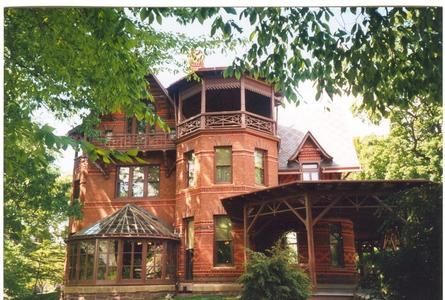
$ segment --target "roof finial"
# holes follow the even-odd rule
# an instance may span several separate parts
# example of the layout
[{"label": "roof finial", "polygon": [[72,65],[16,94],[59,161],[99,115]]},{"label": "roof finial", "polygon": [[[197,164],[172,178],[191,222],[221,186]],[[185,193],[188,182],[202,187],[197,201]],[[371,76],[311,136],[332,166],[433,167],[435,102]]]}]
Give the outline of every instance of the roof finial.
[{"label": "roof finial", "polygon": [[189,54],[189,68],[190,72],[194,72],[198,70],[199,69],[204,67],[204,52],[200,49],[192,49]]}]

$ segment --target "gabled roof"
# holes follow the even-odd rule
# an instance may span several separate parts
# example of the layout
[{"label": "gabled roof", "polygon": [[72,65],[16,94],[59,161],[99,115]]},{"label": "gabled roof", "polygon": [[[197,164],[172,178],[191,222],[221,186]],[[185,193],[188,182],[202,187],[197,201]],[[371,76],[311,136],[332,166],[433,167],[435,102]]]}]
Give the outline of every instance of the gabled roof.
[{"label": "gabled roof", "polygon": [[320,151],[322,157],[326,160],[332,160],[332,156],[329,155],[318,142],[310,131],[308,131],[305,135],[294,153],[288,160],[289,161],[297,160],[298,156],[300,153],[303,147],[309,138],[312,142],[313,142]]},{"label": "gabled roof", "polygon": [[[349,137],[342,128],[326,122],[320,121],[317,128],[308,128],[312,136],[316,141],[321,149],[333,159],[322,161],[321,166],[325,172],[359,171],[360,167],[351,135]],[[294,172],[300,170],[299,162],[294,160],[288,160],[297,154],[304,143],[304,140],[310,139],[308,134],[300,130],[300,124],[296,124],[291,126],[278,125],[278,135],[281,139],[278,157],[279,165],[279,172]]]},{"label": "gabled roof", "polygon": [[144,209],[132,204],[128,204],[123,207],[111,215],[88,227],[76,233],[69,238],[71,239],[80,239],[98,237],[137,237],[178,240],[179,238],[171,229],[155,216]]}]

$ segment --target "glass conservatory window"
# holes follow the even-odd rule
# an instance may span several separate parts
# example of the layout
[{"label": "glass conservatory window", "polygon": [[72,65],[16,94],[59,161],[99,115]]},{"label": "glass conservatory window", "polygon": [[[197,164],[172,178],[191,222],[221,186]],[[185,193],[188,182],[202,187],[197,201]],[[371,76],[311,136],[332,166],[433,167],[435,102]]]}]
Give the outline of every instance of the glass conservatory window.
[{"label": "glass conservatory window", "polygon": [[98,261],[97,280],[113,280],[117,279],[117,271],[118,265],[117,267],[118,255],[118,240],[99,240],[98,251],[99,249],[98,257]]},{"label": "glass conservatory window", "polygon": [[[169,280],[175,278],[176,264],[176,255],[175,246],[171,243],[164,241],[156,240],[114,239],[99,239],[95,240],[76,242],[70,242],[68,249],[68,267],[67,274],[69,282],[97,280],[100,281],[111,281],[118,282],[118,278],[124,281],[130,280],[134,280],[142,282],[153,280]],[[97,253],[96,250],[96,240],[97,242]]]},{"label": "glass conservatory window", "polygon": [[80,280],[91,280],[93,279],[93,275],[95,248],[95,240],[91,240],[93,241],[82,241],[80,244],[80,270],[79,274]]},{"label": "glass conservatory window", "polygon": [[78,251],[78,243],[71,243],[68,249],[69,253],[68,255],[69,259],[68,270],[68,276],[69,280],[75,280],[76,278],[77,263]]},{"label": "glass conservatory window", "polygon": [[146,279],[161,279],[162,277],[162,260],[164,248],[162,243],[156,242],[148,242],[147,245],[146,268]]},{"label": "glass conservatory window", "polygon": [[142,263],[142,241],[124,240],[123,243],[122,278],[123,279],[141,279]]}]

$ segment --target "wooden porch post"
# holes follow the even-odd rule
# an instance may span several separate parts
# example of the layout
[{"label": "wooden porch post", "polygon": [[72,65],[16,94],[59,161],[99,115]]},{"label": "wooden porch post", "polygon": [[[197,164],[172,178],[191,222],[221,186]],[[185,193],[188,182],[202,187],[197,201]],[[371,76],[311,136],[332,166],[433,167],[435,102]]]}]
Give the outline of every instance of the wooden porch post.
[{"label": "wooden porch post", "polygon": [[306,192],[304,196],[305,198],[306,220],[305,226],[306,228],[307,233],[308,251],[308,264],[310,275],[311,281],[314,289],[316,288],[317,282],[316,275],[315,254],[315,250],[313,232],[312,210],[309,196]]},{"label": "wooden porch post", "polygon": [[242,76],[240,80],[240,94],[241,92],[240,99],[241,121],[241,126],[242,128],[246,128],[246,119],[245,111],[246,113],[245,96],[245,89],[244,76]]},{"label": "wooden porch post", "polygon": [[205,129],[205,122],[206,104],[206,88],[204,79],[202,79],[201,82],[201,88],[202,86],[201,95],[201,108],[200,127],[201,129]]}]

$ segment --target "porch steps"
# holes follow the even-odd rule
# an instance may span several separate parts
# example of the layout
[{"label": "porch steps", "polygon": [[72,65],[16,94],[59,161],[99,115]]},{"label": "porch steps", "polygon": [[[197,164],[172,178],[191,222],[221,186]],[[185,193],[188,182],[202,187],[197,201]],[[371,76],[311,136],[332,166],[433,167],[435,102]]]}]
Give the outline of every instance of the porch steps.
[{"label": "porch steps", "polygon": [[350,300],[354,299],[354,295],[356,287],[356,285],[340,284],[319,284],[310,299],[313,300]]}]

